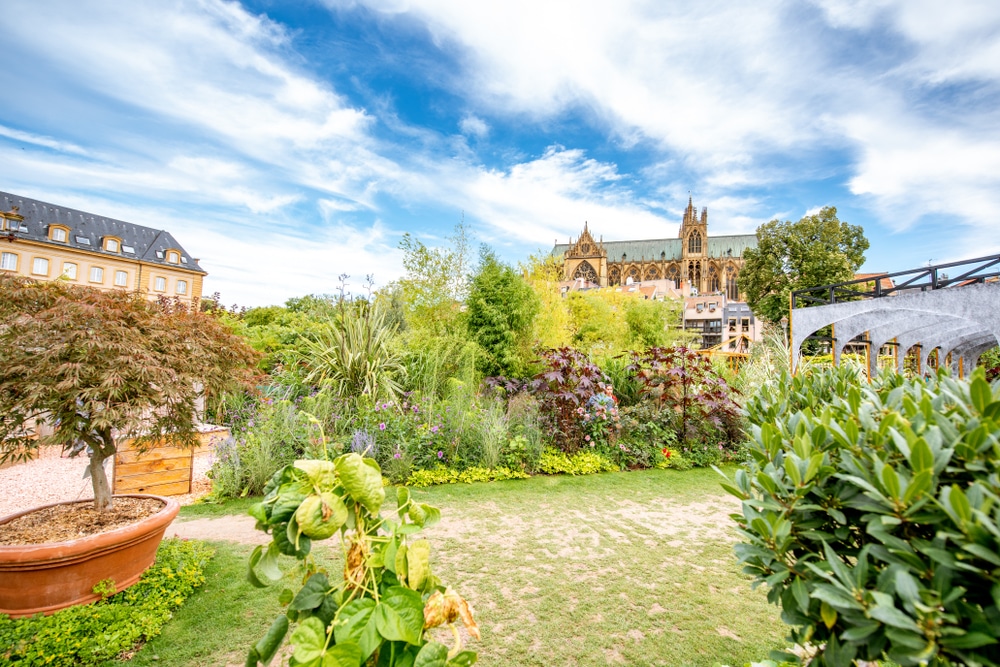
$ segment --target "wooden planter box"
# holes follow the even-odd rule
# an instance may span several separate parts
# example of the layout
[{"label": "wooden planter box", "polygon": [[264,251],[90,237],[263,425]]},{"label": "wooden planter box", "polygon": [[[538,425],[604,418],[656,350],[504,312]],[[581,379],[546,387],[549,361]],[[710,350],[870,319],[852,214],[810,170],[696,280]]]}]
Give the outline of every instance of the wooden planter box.
[{"label": "wooden planter box", "polygon": [[201,431],[197,434],[199,445],[195,448],[177,446],[169,441],[158,443],[140,455],[130,441],[120,448],[115,457],[113,493],[118,494],[147,493],[162,496],[184,495],[192,491],[194,454],[211,451],[216,441],[230,436],[227,428],[214,428]]}]

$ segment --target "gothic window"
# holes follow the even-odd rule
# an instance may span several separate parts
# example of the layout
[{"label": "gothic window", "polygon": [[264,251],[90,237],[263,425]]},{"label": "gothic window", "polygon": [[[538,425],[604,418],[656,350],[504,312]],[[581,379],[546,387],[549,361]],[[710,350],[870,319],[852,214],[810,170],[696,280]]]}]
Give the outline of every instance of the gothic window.
[{"label": "gothic window", "polygon": [[644,280],[658,280],[660,276],[659,271],[656,266],[652,266],[647,268]]},{"label": "gothic window", "polygon": [[608,271],[609,285],[616,285],[620,284],[621,280],[621,269],[617,266],[611,266]]},{"label": "gothic window", "polygon": [[717,269],[714,265],[709,267],[708,272],[708,291],[713,293],[721,291],[720,286],[720,277]]},{"label": "gothic window", "polygon": [[638,266],[633,265],[628,268],[628,277],[632,278],[633,282],[640,281],[640,272]]},{"label": "gothic window", "polygon": [[599,284],[599,280],[596,272],[590,263],[584,260],[576,269],[574,273],[574,279],[583,278],[583,279],[595,284]]},{"label": "gothic window", "polygon": [[701,266],[699,262],[690,262],[688,268],[688,276],[692,286],[700,289],[701,279]]},{"label": "gothic window", "polygon": [[696,230],[691,232],[688,238],[688,250],[689,254],[700,254],[702,251],[702,238],[700,233]]},{"label": "gothic window", "polygon": [[736,268],[731,265],[726,268],[726,288],[727,298],[732,301],[739,301],[738,276]]},{"label": "gothic window", "polygon": [[666,278],[675,282],[675,286],[680,280],[680,270],[676,264],[672,264],[668,269],[666,274]]}]

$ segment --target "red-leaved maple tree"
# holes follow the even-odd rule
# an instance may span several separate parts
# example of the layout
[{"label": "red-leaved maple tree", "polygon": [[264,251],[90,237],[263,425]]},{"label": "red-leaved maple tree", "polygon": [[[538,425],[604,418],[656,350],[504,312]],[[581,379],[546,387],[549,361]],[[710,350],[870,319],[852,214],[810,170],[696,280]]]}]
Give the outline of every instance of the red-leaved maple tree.
[{"label": "red-leaved maple tree", "polygon": [[[131,439],[142,449],[167,436],[182,444],[195,445],[194,428],[198,420],[197,401],[202,394],[250,386],[256,353],[212,316],[177,301],[151,301],[134,292],[101,290],[70,285],[60,281],[39,282],[11,275],[0,275],[0,462],[26,458],[43,443],[60,445],[73,456],[88,454],[96,509],[105,510],[112,506],[111,491],[104,468],[105,459],[114,456],[119,444]],[[38,423],[50,424],[52,433],[43,437],[35,436]]]}]

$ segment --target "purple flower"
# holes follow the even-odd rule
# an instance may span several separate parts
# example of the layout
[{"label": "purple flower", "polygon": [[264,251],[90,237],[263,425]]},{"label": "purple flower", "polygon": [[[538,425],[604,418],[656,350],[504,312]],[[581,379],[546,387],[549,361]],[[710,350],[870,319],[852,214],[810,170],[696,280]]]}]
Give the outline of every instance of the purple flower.
[{"label": "purple flower", "polygon": [[438,432],[439,428],[439,427],[435,425],[430,429],[431,433],[435,434]]},{"label": "purple flower", "polygon": [[401,457],[401,452],[397,451],[394,454],[394,459],[400,459]]},{"label": "purple flower", "polygon": [[386,429],[386,424],[383,422],[379,424],[379,428],[382,432],[383,431]]},{"label": "purple flower", "polygon": [[437,455],[437,456],[439,459],[443,459],[444,453],[442,450],[438,450]]},{"label": "purple flower", "polygon": [[413,413],[416,414],[419,412],[419,409],[417,405],[413,405],[412,408]]}]

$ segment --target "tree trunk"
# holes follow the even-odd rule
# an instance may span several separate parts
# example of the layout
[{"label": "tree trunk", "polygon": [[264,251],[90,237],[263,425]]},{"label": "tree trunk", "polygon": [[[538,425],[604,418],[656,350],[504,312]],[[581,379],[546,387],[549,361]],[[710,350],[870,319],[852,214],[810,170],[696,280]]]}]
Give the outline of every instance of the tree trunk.
[{"label": "tree trunk", "polygon": [[106,511],[111,509],[112,505],[112,495],[109,483],[104,467],[104,461],[109,457],[103,451],[103,447],[93,447],[91,453],[89,466],[94,496],[94,507],[99,511]]}]

